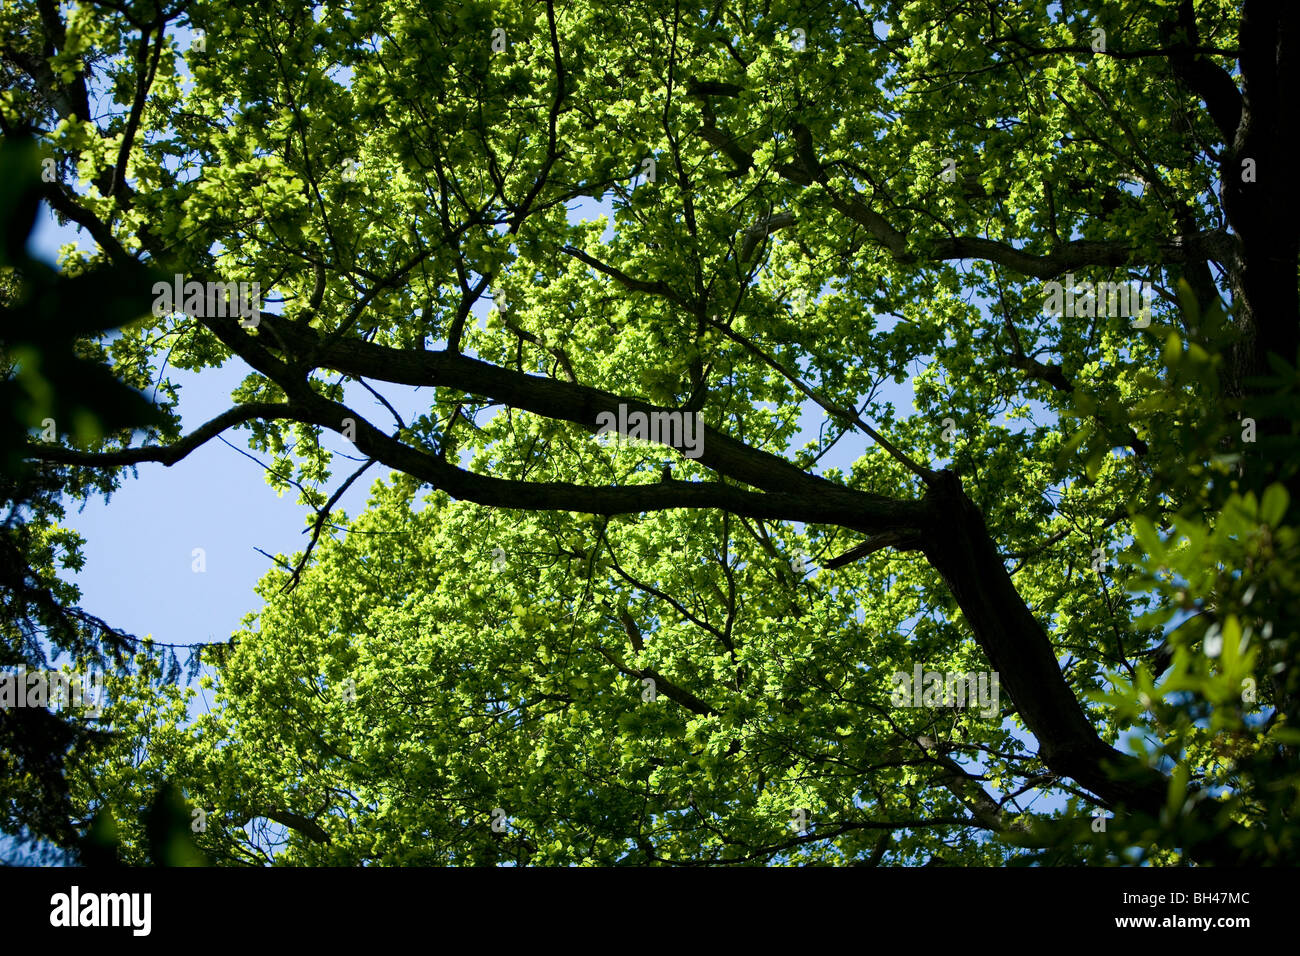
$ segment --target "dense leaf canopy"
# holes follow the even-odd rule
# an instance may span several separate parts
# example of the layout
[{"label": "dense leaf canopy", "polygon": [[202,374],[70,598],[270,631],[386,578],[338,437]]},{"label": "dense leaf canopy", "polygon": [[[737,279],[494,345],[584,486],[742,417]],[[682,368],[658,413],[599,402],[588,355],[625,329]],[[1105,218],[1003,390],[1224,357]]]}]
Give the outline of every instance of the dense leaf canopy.
[{"label": "dense leaf canopy", "polygon": [[[141,316],[111,338],[91,334],[121,320],[81,323],[84,354],[137,388],[170,367],[247,369],[228,412],[189,435],[179,429],[180,390],[162,384],[162,423],[130,419],[22,445],[26,467],[76,498],[146,462],[170,462],[238,426],[279,489],[298,488],[313,530],[310,553],[278,556],[241,631],[203,652],[214,705],[200,715],[144,645],[111,685],[110,738],[69,745],[66,842],[112,816],[122,860],[153,859],[147,809],[175,790],[207,819],[194,841],[214,863],[358,864],[1228,862],[1296,860],[1300,485],[1296,480],[1297,202],[1293,75],[1300,57],[1296,9],[1255,2],[721,2],[714,4],[406,0],[52,3],[17,0],[2,9],[5,137],[32,137],[50,163],[39,193],[59,217],[84,227],[97,252],[66,251],[64,273],[148,267],[199,282],[259,283],[263,309],[253,323],[203,307]],[[78,552],[53,497],[37,507],[10,495],[28,541],[19,549],[45,579]],[[987,708],[897,698],[895,673],[996,674],[1001,692]],[[596,434],[602,415],[620,409],[699,421],[699,451]],[[377,477],[366,510],[351,518],[334,509],[340,484]],[[410,421],[374,399],[420,385],[422,412]],[[11,823],[38,791],[5,784]]]}]

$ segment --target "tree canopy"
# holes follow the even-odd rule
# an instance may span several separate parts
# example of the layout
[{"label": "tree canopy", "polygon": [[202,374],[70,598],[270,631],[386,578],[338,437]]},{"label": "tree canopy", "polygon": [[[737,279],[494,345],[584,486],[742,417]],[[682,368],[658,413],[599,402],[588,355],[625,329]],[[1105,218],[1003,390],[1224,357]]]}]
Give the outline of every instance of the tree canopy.
[{"label": "tree canopy", "polygon": [[[177,791],[205,822],[194,842],[216,864],[559,864],[1295,862],[1300,524],[1296,415],[1300,211],[1293,171],[1297,8],[1260,2],[722,2],[711,4],[405,0],[13,2],[0,9],[3,136],[33,139],[45,160],[39,198],[93,240],[94,253],[65,250],[61,270],[258,286],[257,315],[137,293],[132,322],[68,300],[82,356],[123,386],[159,385],[158,419],[110,418],[102,428],[17,439],[24,469],[74,499],[240,428],[277,490],[297,489],[313,532],[308,550],[275,557],[241,631],[201,652],[214,705],[201,715],[147,640],[111,681],[105,735],[56,747],[68,800],[42,834],[71,846],[111,818],[123,862],[156,860],[149,808]],[[55,573],[78,562],[77,539],[52,495],[9,491],[15,549],[65,609],[78,597]],[[230,363],[248,370],[224,414],[185,434],[165,367],[202,371]],[[996,677],[987,706],[898,689],[898,674]],[[600,424],[638,417],[679,427],[629,442]],[[362,514],[336,513],[341,487],[379,475]],[[4,790],[11,824],[40,799],[24,777]],[[419,385],[428,409],[408,421],[384,394]],[[5,335],[10,380],[31,373]],[[36,653],[5,632],[15,662]]]}]

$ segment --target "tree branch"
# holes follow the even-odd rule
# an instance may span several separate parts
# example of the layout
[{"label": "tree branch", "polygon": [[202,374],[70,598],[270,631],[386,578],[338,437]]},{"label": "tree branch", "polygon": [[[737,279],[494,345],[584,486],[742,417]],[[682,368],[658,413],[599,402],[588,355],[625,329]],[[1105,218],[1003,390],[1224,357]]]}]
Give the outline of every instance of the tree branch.
[{"label": "tree branch", "polygon": [[27,443],[23,450],[23,457],[62,464],[92,467],[112,467],[150,462],[159,462],[169,467],[184,458],[199,447],[233,425],[257,419],[300,419],[300,415],[288,404],[260,402],[236,406],[219,415],[171,445],[128,448],[105,452],[86,452],[57,445]]}]

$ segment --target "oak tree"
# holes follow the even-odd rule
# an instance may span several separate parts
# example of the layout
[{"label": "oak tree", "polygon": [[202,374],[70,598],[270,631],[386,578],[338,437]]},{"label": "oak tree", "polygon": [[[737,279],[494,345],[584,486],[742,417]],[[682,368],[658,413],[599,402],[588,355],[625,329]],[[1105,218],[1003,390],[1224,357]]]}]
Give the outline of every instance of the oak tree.
[{"label": "oak tree", "polygon": [[[229,643],[204,649],[216,703],[191,720],[187,695],[148,660],[113,684],[112,743],[81,746],[67,768],[82,817],[112,812],[126,860],[145,858],[147,799],[168,784],[204,812],[203,851],[218,863],[729,863],[1278,862],[1296,859],[1298,551],[1295,404],[1298,322],[1294,88],[1300,13],[1286,4],[1221,2],[997,3],[738,0],[705,4],[413,0],[17,3],[3,7],[3,134],[35,136],[57,171],[41,192],[54,214],[84,229],[96,251],[65,256],[64,269],[143,264],[189,281],[258,283],[263,309],[252,323],[202,301],[130,324],[102,355],[123,382],[147,382],[162,369],[247,368],[228,411],[182,435],[177,389],[162,389],[164,424],[92,440],[28,441],[22,454],[79,481],[182,457],[234,428],[310,510],[311,546],[267,569],[259,609]],[[998,676],[993,708],[894,693],[916,671]],[[700,425],[698,449],[597,435],[604,415]],[[363,514],[336,513],[341,487],[379,475]],[[390,399],[396,386],[419,387],[425,406],[408,420]]]}]

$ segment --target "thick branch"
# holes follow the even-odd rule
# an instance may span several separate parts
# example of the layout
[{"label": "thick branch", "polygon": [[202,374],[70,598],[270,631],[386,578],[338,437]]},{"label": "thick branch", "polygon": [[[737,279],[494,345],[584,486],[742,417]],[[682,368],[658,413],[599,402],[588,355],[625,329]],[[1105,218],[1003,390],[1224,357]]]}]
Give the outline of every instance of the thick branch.
[{"label": "thick branch", "polygon": [[1242,117],[1242,97],[1229,73],[1206,57],[1206,51],[1199,48],[1199,34],[1192,0],[1180,0],[1176,27],[1184,32],[1183,41],[1171,49],[1169,58],[1174,71],[1189,89],[1204,100],[1211,118],[1226,143],[1233,143]]},{"label": "thick branch", "polygon": [[252,814],[244,821],[244,825],[260,816],[299,832],[315,842],[329,844],[331,840],[329,834],[313,820],[291,811],[274,808],[262,812]]},{"label": "thick branch", "polygon": [[[320,350],[316,359],[327,367],[353,376],[377,379],[399,384],[440,386],[484,396],[545,417],[578,424],[595,433],[599,415],[625,405],[629,413],[639,411],[651,414],[677,411],[589,387],[508,370],[462,355],[438,351],[402,350],[349,339]],[[801,512],[834,513],[856,526],[881,531],[914,526],[921,514],[916,503],[858,492],[804,472],[780,457],[750,447],[709,426],[701,425],[700,464],[726,477],[766,491],[783,493]],[[743,495],[735,488],[672,481],[659,483],[660,493],[639,485],[619,492],[634,492],[648,503],[660,495],[667,500],[680,501],[687,495],[721,496],[734,504],[741,504]],[[312,350],[319,338],[314,330],[265,314],[261,323],[296,351]],[[626,501],[618,502],[616,511],[592,510],[596,513],[626,513]],[[448,473],[438,478],[463,487],[463,481]],[[740,513],[758,516],[748,503]],[[420,454],[404,445],[392,442],[410,454]],[[320,423],[337,429],[337,419]],[[661,507],[684,507],[688,504],[665,504]],[[538,489],[546,486],[515,483]],[[566,506],[563,510],[587,511]]]},{"label": "thick branch", "polygon": [[925,537],[924,551],[952,592],[978,641],[1029,729],[1039,741],[1039,756],[1050,769],[1075,780],[1107,802],[1155,814],[1163,804],[1168,784],[1164,776],[1131,756],[1115,750],[1100,739],[1065,680],[1045,630],[1021,598],[996,551],[980,512],[965,494],[957,475],[942,471],[942,481],[931,487],[927,496],[935,522]]}]

